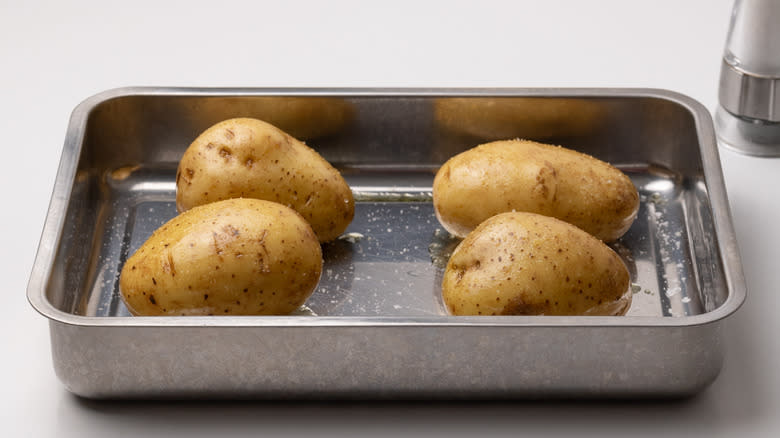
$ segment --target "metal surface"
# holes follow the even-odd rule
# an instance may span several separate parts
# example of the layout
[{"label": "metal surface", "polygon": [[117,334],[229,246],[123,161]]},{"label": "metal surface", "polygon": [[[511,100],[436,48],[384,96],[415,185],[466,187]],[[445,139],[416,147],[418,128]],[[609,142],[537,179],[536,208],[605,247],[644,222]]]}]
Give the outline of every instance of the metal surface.
[{"label": "metal surface", "polygon": [[752,119],[756,119],[768,122],[780,122],[780,71],[776,77],[763,77],[750,74],[729,63],[724,59],[721,69],[719,95],[719,102],[724,108],[733,114]]},{"label": "metal surface", "polygon": [[780,3],[775,0],[736,0],[734,4],[721,67],[719,90],[719,105],[716,116],[715,124],[718,135],[729,148],[751,155],[768,157],[780,156],[780,26]]},{"label": "metal surface", "polygon": [[721,144],[730,149],[745,154],[760,157],[775,157],[780,156],[780,123],[772,123],[754,119],[749,119],[736,116],[719,105],[716,109],[714,121]]},{"label": "metal surface", "polygon": [[[424,90],[358,89],[186,89],[132,88],[109,91],[84,101],[72,115],[49,212],[27,292],[31,304],[50,320],[54,365],[60,379],[73,393],[96,398],[147,397],[622,397],[691,395],[709,384],[720,371],[720,322],[742,305],[745,288],[709,114],[698,102],[668,91],[635,89],[428,89]],[[325,267],[318,289],[297,315],[272,317],[130,317],[120,298],[117,277],[123,262],[156,228],[175,214],[175,174],[177,159],[200,132],[217,121],[238,115],[273,119],[282,128],[304,139],[343,172],[358,201],[355,218],[343,238],[324,246]],[[431,184],[436,168],[450,156],[480,143],[509,135],[565,145],[611,162],[626,172],[638,187],[642,199],[638,219],[626,235],[613,245],[631,270],[634,301],[627,317],[455,317],[446,315],[440,299],[440,278],[449,253],[456,243],[437,223],[431,204]]]}]

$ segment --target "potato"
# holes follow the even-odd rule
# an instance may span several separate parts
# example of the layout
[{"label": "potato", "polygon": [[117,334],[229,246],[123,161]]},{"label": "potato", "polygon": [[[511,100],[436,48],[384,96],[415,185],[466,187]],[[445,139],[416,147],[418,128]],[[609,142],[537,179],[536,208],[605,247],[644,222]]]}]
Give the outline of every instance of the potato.
[{"label": "potato", "polygon": [[631,180],[617,168],[592,157],[566,148],[522,140],[509,140],[484,144],[452,157],[438,171],[433,182],[433,199],[436,216],[449,232],[462,238],[483,221],[499,213],[513,211],[525,211],[555,217],[575,225],[607,242],[616,240],[628,230],[636,216],[639,204],[638,193]]},{"label": "potato", "polygon": [[247,197],[278,202],[294,209],[310,223],[320,242],[330,241],[341,235],[354,217],[354,201],[351,190],[339,172],[315,151],[272,125],[256,119],[239,118],[224,121],[212,126],[195,139],[185,152],[179,163],[176,179],[177,192],[176,197],[178,211],[185,211],[195,206],[226,199]]},{"label": "potato", "polygon": [[175,217],[154,232],[151,236],[125,263],[120,274],[120,292],[130,312],[136,315],[266,315],[287,314],[299,308],[315,289],[321,275],[323,262],[320,244],[309,224],[296,211],[277,203],[253,199],[230,199],[193,208]]},{"label": "potato", "polygon": [[454,251],[446,267],[442,281],[442,297],[449,311],[455,315],[623,315],[629,308],[632,295],[629,288],[630,277],[626,266],[615,252],[601,241],[571,224],[546,216],[523,212],[509,212],[494,216],[482,223],[463,240]]}]

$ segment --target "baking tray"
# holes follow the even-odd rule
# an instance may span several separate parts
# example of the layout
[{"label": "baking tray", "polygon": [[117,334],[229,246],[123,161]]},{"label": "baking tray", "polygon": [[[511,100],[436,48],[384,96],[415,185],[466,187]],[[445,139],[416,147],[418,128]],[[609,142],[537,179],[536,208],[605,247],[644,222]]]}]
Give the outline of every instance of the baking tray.
[{"label": "baking tray", "polygon": [[[649,89],[239,89],[126,88],[107,91],[86,100],[73,111],[48,213],[28,287],[29,302],[49,320],[54,370],[69,391],[89,398],[107,398],[488,397],[667,397],[693,395],[715,379],[722,364],[721,322],[740,307],[746,292],[710,116],[701,104],[674,92]],[[118,274],[125,259],[161,224],[175,215],[175,173],[178,160],[191,141],[212,123],[238,115],[265,119],[307,142],[342,172],[357,198],[355,219],[343,237],[323,247],[325,263],[319,286],[303,308],[291,316],[131,317],[118,293]],[[625,236],[612,245],[630,268],[634,303],[626,316],[499,316],[459,317],[447,315],[440,298],[440,278],[449,253],[458,242],[444,231],[433,215],[431,185],[437,167],[451,156],[485,141],[517,137],[564,145],[608,161],[628,174],[639,190],[641,203],[637,220]]]}]

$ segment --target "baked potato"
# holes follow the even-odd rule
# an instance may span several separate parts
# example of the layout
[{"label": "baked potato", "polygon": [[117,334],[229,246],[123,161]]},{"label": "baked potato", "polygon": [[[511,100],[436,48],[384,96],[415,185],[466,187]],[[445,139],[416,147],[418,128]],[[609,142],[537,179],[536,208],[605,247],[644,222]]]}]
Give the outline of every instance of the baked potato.
[{"label": "baked potato", "polygon": [[586,232],[570,224],[551,217],[525,212],[509,212],[494,216],[482,223],[457,246],[449,260],[442,278],[442,298],[449,312],[454,315],[624,315],[631,304],[630,275],[623,261],[610,247]]},{"label": "baked potato", "polygon": [[638,193],[630,178],[618,169],[591,156],[566,148],[523,140],[508,140],[483,144],[452,157],[437,171],[433,184],[433,199],[436,216],[442,225],[455,236],[464,237],[483,221],[499,213],[514,211],[525,211],[554,217],[570,223],[607,242],[616,240],[627,231],[635,219],[639,205]]},{"label": "baked potato", "polygon": [[196,206],[232,198],[256,198],[280,203],[296,210],[310,223],[320,242],[331,241],[342,234],[354,217],[354,201],[350,187],[338,171],[314,150],[272,125],[260,120],[248,118],[238,118],[223,121],[212,126],[196,138],[184,153],[179,163],[176,178],[176,199],[178,211],[183,212]]},{"label": "baked potato", "polygon": [[124,264],[120,276],[120,292],[127,307],[133,315],[273,315],[288,314],[301,306],[317,286],[323,267],[321,247],[310,225],[295,211],[281,204],[257,199],[230,199],[192,208],[170,220],[154,232]]}]

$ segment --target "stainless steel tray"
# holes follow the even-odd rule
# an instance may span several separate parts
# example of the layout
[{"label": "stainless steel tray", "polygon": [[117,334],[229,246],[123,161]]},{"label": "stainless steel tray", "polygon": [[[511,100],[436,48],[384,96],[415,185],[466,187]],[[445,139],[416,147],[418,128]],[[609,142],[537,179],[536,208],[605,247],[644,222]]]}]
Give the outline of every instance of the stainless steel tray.
[{"label": "stainless steel tray", "polygon": [[[228,397],[611,397],[680,396],[694,394],[713,381],[721,367],[720,323],[740,307],[746,292],[709,112],[697,102],[673,92],[644,89],[221,89],[127,88],[108,91],[90,98],[76,108],[69,125],[49,211],[28,287],[29,302],[49,320],[55,372],[70,391],[91,398]],[[306,141],[343,172],[357,199],[356,217],[344,238],[324,246],[325,265],[320,285],[299,315],[272,317],[130,317],[118,294],[118,273],[124,260],[160,225],[175,214],[175,172],[178,159],[192,140],[210,124],[236,115],[264,118]],[[440,275],[455,241],[444,232],[432,212],[431,183],[437,167],[454,154],[485,141],[506,137],[523,137],[564,145],[596,156],[623,169],[640,189],[641,205],[637,222],[614,247],[630,267],[635,301],[626,317],[457,317],[446,315],[439,296]]]}]

